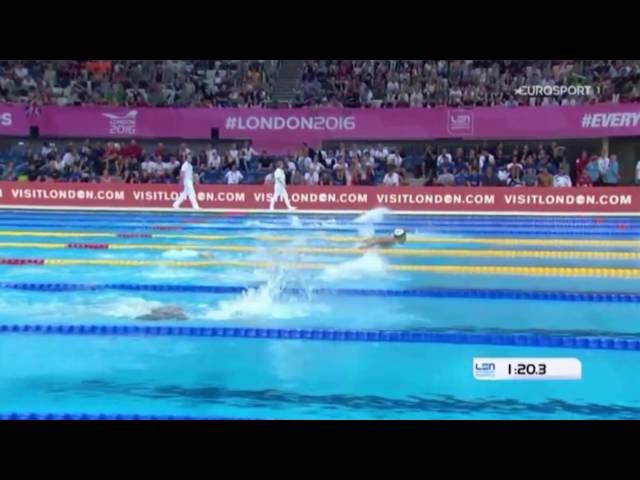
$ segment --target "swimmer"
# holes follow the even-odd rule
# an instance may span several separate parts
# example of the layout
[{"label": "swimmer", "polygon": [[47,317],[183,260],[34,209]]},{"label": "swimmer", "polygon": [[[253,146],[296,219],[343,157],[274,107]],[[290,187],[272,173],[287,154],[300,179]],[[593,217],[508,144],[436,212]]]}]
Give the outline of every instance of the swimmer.
[{"label": "swimmer", "polygon": [[181,306],[175,305],[170,305],[152,309],[150,313],[134,318],[137,320],[151,321],[172,320],[188,320],[188,318]]},{"label": "swimmer", "polygon": [[206,251],[204,252],[199,252],[198,255],[201,258],[211,259],[215,258],[213,254],[210,252],[206,252]]},{"label": "swimmer", "polygon": [[406,241],[407,235],[405,230],[399,228],[395,229],[392,236],[388,236],[376,238],[371,238],[365,241],[362,247],[366,249],[379,246],[383,248],[387,248],[399,243],[400,244],[404,244]]}]

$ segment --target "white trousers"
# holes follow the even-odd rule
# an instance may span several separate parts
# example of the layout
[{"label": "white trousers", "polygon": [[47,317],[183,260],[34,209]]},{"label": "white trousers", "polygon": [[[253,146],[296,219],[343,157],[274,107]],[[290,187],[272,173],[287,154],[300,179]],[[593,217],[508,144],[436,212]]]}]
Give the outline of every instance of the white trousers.
[{"label": "white trousers", "polygon": [[187,197],[189,198],[192,208],[196,209],[200,208],[197,200],[195,191],[193,183],[189,183],[185,182],[183,189],[181,193],[173,205],[174,208],[179,208],[184,201]]},{"label": "white trousers", "polygon": [[276,184],[274,188],[274,192],[271,198],[270,206],[270,210],[274,210],[274,205],[277,200],[283,200],[287,208],[291,210],[294,208],[290,205],[288,194],[285,187]]}]

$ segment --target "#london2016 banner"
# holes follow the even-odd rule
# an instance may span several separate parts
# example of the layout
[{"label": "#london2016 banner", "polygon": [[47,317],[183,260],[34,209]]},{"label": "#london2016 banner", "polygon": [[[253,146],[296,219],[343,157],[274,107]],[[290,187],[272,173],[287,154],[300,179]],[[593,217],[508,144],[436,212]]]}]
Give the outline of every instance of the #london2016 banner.
[{"label": "#london2016 banner", "polygon": [[[422,187],[355,187],[333,186],[299,187],[292,186],[288,188],[291,203],[301,212],[327,211],[336,212],[362,212],[378,207],[386,207],[396,212],[419,213],[454,213],[480,214],[484,213],[581,214],[611,214],[640,215],[640,188],[631,187],[593,188],[554,188]],[[112,209],[140,210],[171,207],[181,190],[180,185],[147,185],[118,183],[102,184],[20,182],[0,182],[0,207],[26,207]],[[200,208],[224,211],[267,211],[273,191],[273,187],[260,185],[195,185]],[[190,204],[186,200],[181,210],[190,210]],[[279,201],[275,207],[280,210],[286,208]]]},{"label": "#london2016 banner", "polygon": [[355,141],[359,140],[388,141],[458,138],[467,139],[539,139],[592,138],[640,135],[640,103],[623,104],[600,104],[583,106],[513,107],[483,107],[464,109],[434,108],[359,109],[313,108],[294,109],[222,108],[64,107],[44,106],[37,115],[28,115],[27,109],[22,106],[0,104],[0,135],[27,136],[31,126],[38,126],[42,137],[121,138],[210,139],[212,128],[218,128],[221,139],[251,140],[255,148],[273,153],[292,152],[304,143],[317,148],[322,141],[333,140]]}]

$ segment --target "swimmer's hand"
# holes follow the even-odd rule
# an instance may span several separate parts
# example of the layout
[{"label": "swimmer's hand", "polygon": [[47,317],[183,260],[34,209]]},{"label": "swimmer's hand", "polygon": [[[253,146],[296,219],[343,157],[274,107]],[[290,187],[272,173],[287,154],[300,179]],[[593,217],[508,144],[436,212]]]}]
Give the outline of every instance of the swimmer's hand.
[{"label": "swimmer's hand", "polygon": [[202,258],[206,258],[211,259],[209,258],[214,258],[214,255],[212,253],[208,252],[199,252],[199,256]]}]

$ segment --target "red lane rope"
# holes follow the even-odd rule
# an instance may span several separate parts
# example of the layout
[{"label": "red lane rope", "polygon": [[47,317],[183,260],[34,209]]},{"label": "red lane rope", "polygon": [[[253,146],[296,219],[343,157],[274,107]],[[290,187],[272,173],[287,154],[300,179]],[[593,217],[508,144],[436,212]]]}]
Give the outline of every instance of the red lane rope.
[{"label": "red lane rope", "polygon": [[0,264],[9,265],[43,265],[46,261],[43,259],[30,259],[8,258],[0,258]]},{"label": "red lane rope", "polygon": [[109,244],[105,243],[69,243],[65,246],[68,248],[81,249],[107,249],[109,248]]},{"label": "red lane rope", "polygon": [[152,234],[148,233],[128,233],[124,232],[126,233],[117,233],[116,235],[117,237],[126,238],[152,238],[153,236]]}]

